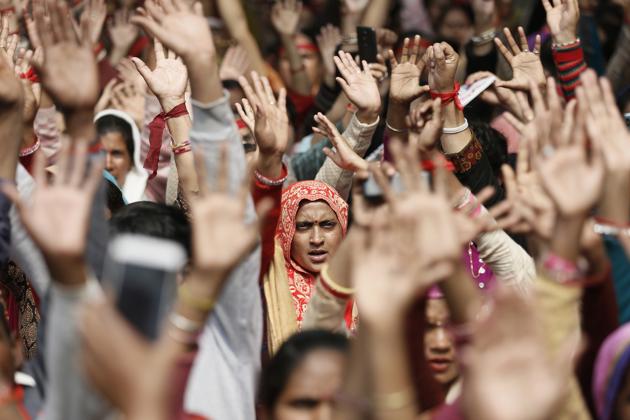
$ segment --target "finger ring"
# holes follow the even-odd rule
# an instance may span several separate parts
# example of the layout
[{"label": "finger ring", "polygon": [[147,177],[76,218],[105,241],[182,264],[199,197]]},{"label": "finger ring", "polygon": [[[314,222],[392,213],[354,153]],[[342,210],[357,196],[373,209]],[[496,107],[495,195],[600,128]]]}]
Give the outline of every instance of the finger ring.
[{"label": "finger ring", "polygon": [[525,53],[530,52],[528,48],[523,49],[523,52],[527,52]]}]

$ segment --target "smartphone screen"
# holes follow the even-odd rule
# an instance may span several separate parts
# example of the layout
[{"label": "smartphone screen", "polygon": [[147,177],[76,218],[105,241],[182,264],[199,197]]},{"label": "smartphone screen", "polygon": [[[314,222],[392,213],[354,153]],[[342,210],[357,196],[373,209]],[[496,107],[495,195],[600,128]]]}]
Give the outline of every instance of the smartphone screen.
[{"label": "smartphone screen", "polygon": [[365,27],[359,26],[357,29],[357,35],[359,54],[361,60],[365,60],[369,63],[373,63],[377,62],[377,43],[376,32],[373,28],[369,27]]},{"label": "smartphone screen", "polygon": [[113,292],[117,309],[130,324],[147,339],[154,340],[159,336],[164,319],[168,314],[175,299],[177,275],[185,262],[185,252],[180,245],[173,242],[137,235],[121,235],[113,240],[108,247],[108,254],[105,266],[104,277],[105,286]]}]

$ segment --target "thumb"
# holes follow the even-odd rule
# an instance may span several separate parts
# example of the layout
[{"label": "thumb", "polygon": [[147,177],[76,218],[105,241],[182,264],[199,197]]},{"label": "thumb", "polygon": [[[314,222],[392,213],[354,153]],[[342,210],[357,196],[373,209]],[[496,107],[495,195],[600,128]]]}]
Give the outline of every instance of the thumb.
[{"label": "thumb", "polygon": [[148,83],[152,76],[152,73],[148,66],[140,59],[136,57],[132,57],[131,60],[133,63],[138,72],[140,73],[144,80]]}]

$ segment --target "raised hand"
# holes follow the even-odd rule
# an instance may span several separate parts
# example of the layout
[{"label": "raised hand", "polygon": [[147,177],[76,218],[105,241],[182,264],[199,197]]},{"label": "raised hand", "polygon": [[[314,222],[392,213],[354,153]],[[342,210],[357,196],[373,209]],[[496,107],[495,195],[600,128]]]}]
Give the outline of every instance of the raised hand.
[{"label": "raised hand", "polygon": [[577,130],[584,130],[584,123],[579,121],[575,123],[565,116],[565,124],[567,131],[573,131],[569,141],[563,144],[557,144],[555,149],[551,147],[545,147],[538,159],[538,170],[541,176],[543,185],[554,202],[560,214],[565,217],[586,216],[596,203],[601,195],[605,172],[604,160],[602,153],[601,138],[591,139],[591,150],[587,153],[585,136],[576,134]]},{"label": "raised hand", "polygon": [[116,85],[111,91],[111,105],[115,108],[123,111],[130,115],[138,127],[142,126],[144,118],[145,104],[145,97],[143,93],[136,90],[134,85],[124,82]]},{"label": "raised hand", "polygon": [[513,78],[509,81],[497,81],[495,86],[525,90],[529,89],[529,80],[531,80],[539,86],[544,86],[545,82],[545,75],[540,57],[541,39],[540,35],[536,36],[535,46],[533,51],[529,51],[528,45],[525,33],[523,28],[519,26],[520,48],[517,44],[508,28],[504,28],[504,33],[511,50],[508,49],[499,38],[495,38],[495,44],[503,56],[510,65],[513,71]]},{"label": "raised hand", "polygon": [[533,420],[553,417],[553,410],[565,395],[567,385],[573,366],[572,347],[564,346],[562,354],[551,355],[541,330],[536,310],[513,290],[500,288],[493,296],[491,311],[485,311],[474,323],[472,334],[472,343],[462,348],[463,391],[462,396],[463,408],[470,418],[489,420],[511,419],[516,420]]},{"label": "raised hand", "polygon": [[116,51],[116,56],[114,61],[117,62],[126,55],[136,39],[138,35],[139,31],[138,27],[129,21],[129,13],[126,9],[122,9],[115,12],[113,20],[108,23],[108,29],[109,37],[113,45],[112,54]]},{"label": "raised hand", "polygon": [[429,67],[429,85],[431,90],[437,92],[453,92],[455,80],[455,75],[459,61],[459,56],[451,46],[445,42],[441,42],[429,47],[425,56],[425,60]]},{"label": "raised hand", "polygon": [[[446,198],[446,188],[444,176],[440,169],[436,171],[437,175],[434,179],[435,192],[431,192],[427,184],[421,179],[417,161],[412,151],[405,150],[399,142],[394,142],[392,149],[405,191],[400,194],[394,193],[383,170],[373,169],[373,176],[383,191],[385,199],[389,206],[388,223],[367,227],[363,243],[358,241],[355,255],[357,263],[353,267],[353,279],[356,289],[355,298],[363,319],[373,325],[390,325],[399,322],[419,294],[452,273],[460,255],[460,247],[451,208]],[[359,211],[359,220],[364,218]]]},{"label": "raised hand", "polygon": [[248,100],[245,97],[242,101],[242,106],[240,103],[236,103],[235,106],[239,115],[248,128],[254,138],[255,136],[255,115],[254,110]]},{"label": "raised hand", "polygon": [[409,129],[409,143],[416,150],[422,154],[426,154],[434,149],[441,136],[444,123],[442,116],[442,103],[440,98],[426,101],[419,106],[411,110],[409,115],[405,118]]},{"label": "raised hand", "polygon": [[227,50],[220,67],[219,73],[221,80],[236,80],[247,73],[251,67],[251,63],[246,50],[242,46],[238,45],[239,46],[232,46]]},{"label": "raised hand", "polygon": [[[67,143],[63,146],[58,163],[58,173],[53,182],[48,182],[45,170],[45,158],[42,152],[36,154],[34,166],[34,176],[36,187],[29,204],[23,202],[15,186],[10,184],[5,184],[2,189],[16,207],[25,228],[44,255],[53,275],[57,281],[66,282],[84,281],[84,278],[77,278],[61,274],[82,264],[86,246],[88,225],[93,198],[102,175],[102,164],[93,164],[91,171],[87,172],[87,142],[77,142],[73,144]],[[66,223],[71,219],[73,223]]]},{"label": "raised hand", "polygon": [[377,83],[371,73],[368,63],[363,60],[361,69],[353,59],[351,55],[340,50],[337,56],[334,57],[334,61],[342,77],[337,77],[336,80],[341,86],[348,99],[359,109],[359,114],[363,114],[367,116],[363,118],[359,115],[360,119],[365,122],[370,123],[377,117],[381,107],[381,98]]},{"label": "raised hand", "polygon": [[88,0],[80,19],[82,21],[86,20],[88,22],[90,39],[93,45],[95,45],[99,42],[105,20],[107,16],[107,7],[104,0]]},{"label": "raised hand", "polygon": [[297,34],[302,8],[302,2],[298,0],[277,0],[275,4],[273,5],[271,13],[271,22],[278,33],[285,36],[291,36]]},{"label": "raised hand", "polygon": [[40,83],[34,83],[26,77],[31,66],[30,65],[33,58],[33,51],[21,49],[17,58],[15,66],[15,72],[20,78],[24,92],[24,99],[23,120],[26,127],[31,127],[36,115],[39,105],[41,97],[41,87]]},{"label": "raised hand", "polygon": [[547,16],[547,23],[550,29],[552,36],[554,42],[558,44],[571,43],[577,39],[577,27],[580,15],[578,0],[542,0]]},{"label": "raised hand", "polygon": [[141,74],[149,88],[165,108],[165,112],[178,105],[183,102],[188,80],[187,70],[181,59],[176,56],[174,52],[170,51],[165,51],[161,43],[156,39],[154,43],[156,62],[154,70],[151,70],[143,61],[136,57],[131,59],[140,74]]},{"label": "raised hand", "polygon": [[[238,193],[233,197],[228,191],[228,164],[227,149],[223,150],[224,155],[218,170],[217,184],[211,187],[208,183],[202,158],[197,158],[199,194],[191,197],[190,202],[192,233],[192,258],[193,268],[197,273],[201,273],[209,281],[223,281],[232,270],[256,245],[259,231],[257,223],[246,224],[245,219],[245,213],[248,199],[250,195],[249,187],[251,180],[249,175],[245,177]],[[270,207],[268,202],[263,202],[259,207],[259,220],[263,220],[265,213],[269,211]],[[208,243],[221,244],[221,249],[212,249],[207,246]]]},{"label": "raised hand", "polygon": [[[268,79],[265,77],[261,77],[255,72],[251,72],[254,87],[252,87],[245,77],[240,77],[239,81],[245,93],[248,103],[244,107],[251,106],[255,116],[254,135],[261,154],[266,155],[273,155],[281,158],[284,154],[288,146],[289,136],[289,128],[288,117],[286,109],[286,89],[281,89],[277,98],[277,102]],[[243,108],[237,103],[237,110],[244,116]]]},{"label": "raised hand", "polygon": [[143,77],[140,73],[135,65],[130,58],[122,58],[115,68],[118,72],[118,76],[121,81],[125,83],[133,85],[136,91],[144,94],[147,90],[147,86],[146,82]]},{"label": "raised hand", "polygon": [[390,99],[394,102],[406,105],[410,104],[413,100],[429,90],[428,86],[420,86],[420,78],[425,66],[425,63],[419,53],[420,43],[420,36],[416,36],[411,44],[408,37],[404,41],[401,59],[397,61],[393,51],[389,50],[388,55],[392,70],[391,74],[390,95]]},{"label": "raised hand", "polygon": [[599,207],[600,215],[605,218],[623,224],[627,223],[630,212],[630,199],[627,194],[619,194],[619,191],[627,191],[630,186],[630,151],[627,146],[630,142],[630,136],[624,120],[617,107],[614,95],[609,81],[603,78],[598,81],[596,75],[591,69],[581,74],[582,86],[576,91],[578,98],[578,103],[586,121],[587,132],[591,142],[601,141],[604,160],[606,167],[606,179],[604,191]]},{"label": "raised hand", "polygon": [[322,27],[319,35],[317,35],[316,39],[320,52],[324,66],[326,82],[330,85],[334,85],[336,70],[334,59],[335,53],[338,45],[342,42],[342,38],[340,30],[334,26],[329,24]]},{"label": "raised hand", "polygon": [[365,171],[369,168],[367,162],[357,154],[352,149],[345,138],[341,135],[334,124],[322,113],[317,113],[314,118],[319,127],[312,127],[314,132],[330,139],[334,146],[334,150],[327,147],[323,148],[324,153],[338,166],[342,169],[348,171],[357,172],[361,170]]},{"label": "raised hand", "polygon": [[516,175],[510,166],[506,165],[502,167],[503,178],[507,196],[505,201],[496,205],[490,210],[490,214],[496,219],[499,228],[518,234],[528,234],[533,232],[540,238],[544,240],[550,240],[556,221],[556,210],[554,204],[542,186],[540,175],[530,167],[528,145],[524,145],[519,152]]},{"label": "raised hand", "polygon": [[216,53],[211,32],[204,17],[200,2],[192,4],[183,0],[168,0],[160,2],[161,7],[153,0],[148,0],[145,4],[147,15],[138,14],[131,17],[132,23],[138,24],[159,40],[167,48],[186,61],[194,62],[196,58],[203,59],[212,59]]},{"label": "raised hand", "polygon": [[13,110],[17,109],[22,110],[24,99],[24,95],[23,88],[18,78],[16,77],[15,72],[4,50],[0,49],[0,114],[7,110]]},{"label": "raised hand", "polygon": [[40,0],[34,0],[33,5],[33,12],[37,27],[39,38],[41,39],[44,56],[43,64],[35,64],[44,89],[59,107],[66,110],[87,109],[92,110],[98,98],[98,73],[90,39],[90,24],[86,15],[82,16],[80,37],[75,33],[66,3],[60,0],[48,2],[49,22],[44,18],[44,7]]}]

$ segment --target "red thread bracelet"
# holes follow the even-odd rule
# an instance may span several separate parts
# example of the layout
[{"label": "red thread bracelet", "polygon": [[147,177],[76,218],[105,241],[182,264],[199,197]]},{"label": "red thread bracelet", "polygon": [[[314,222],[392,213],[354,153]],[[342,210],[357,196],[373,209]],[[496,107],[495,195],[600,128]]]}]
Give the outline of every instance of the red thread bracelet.
[{"label": "red thread bracelet", "polygon": [[454,90],[450,92],[441,92],[429,91],[432,99],[440,98],[442,101],[442,105],[446,105],[450,103],[450,102],[454,102],[457,109],[462,110],[464,108],[460,101],[458,94],[460,90],[460,85],[457,81],[454,84]]},{"label": "red thread bracelet", "polygon": [[160,151],[162,144],[162,137],[166,124],[166,120],[189,114],[188,113],[185,102],[173,107],[168,113],[163,112],[157,115],[154,119],[148,126],[150,132],[149,139],[149,150],[143,166],[146,169],[150,171],[149,180],[153,179],[157,174]]}]

